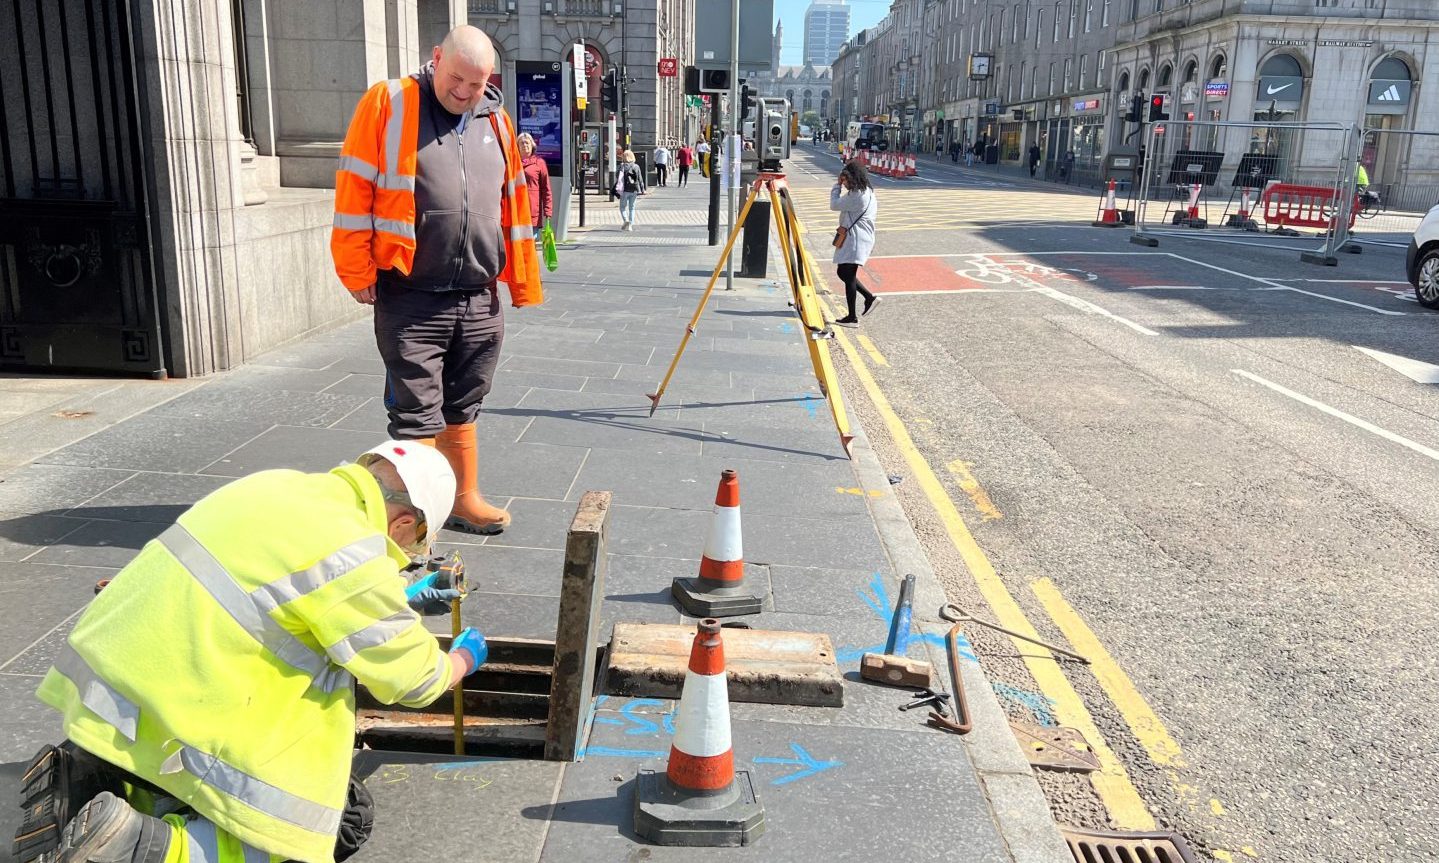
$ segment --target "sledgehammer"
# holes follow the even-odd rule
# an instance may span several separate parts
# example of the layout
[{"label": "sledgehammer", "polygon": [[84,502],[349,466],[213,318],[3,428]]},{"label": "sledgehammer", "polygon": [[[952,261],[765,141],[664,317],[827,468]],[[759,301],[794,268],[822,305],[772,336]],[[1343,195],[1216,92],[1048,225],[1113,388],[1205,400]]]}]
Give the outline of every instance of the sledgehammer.
[{"label": "sledgehammer", "polygon": [[916,576],[909,574],[904,577],[892,621],[884,654],[866,653],[861,658],[861,675],[864,679],[889,685],[924,688],[929,685],[932,667],[928,661],[910,659],[906,656],[910,639],[912,619],[912,604]]}]

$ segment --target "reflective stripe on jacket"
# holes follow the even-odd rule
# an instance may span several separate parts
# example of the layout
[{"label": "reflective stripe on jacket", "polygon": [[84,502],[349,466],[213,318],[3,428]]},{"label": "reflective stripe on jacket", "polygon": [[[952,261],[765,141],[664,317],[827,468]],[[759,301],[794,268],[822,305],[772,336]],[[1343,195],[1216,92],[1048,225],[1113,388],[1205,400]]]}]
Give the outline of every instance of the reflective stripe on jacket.
[{"label": "reflective stripe on jacket", "polygon": [[312,863],[331,862],[348,784],[355,732],[354,679],[383,701],[421,707],[441,697],[449,678],[449,659],[407,604],[399,571],[408,558],[386,535],[386,509],[378,484],[365,469],[348,464],[324,475],[270,470],[233,482],[201,500],[126,566],[82,614],[37,695],[63,713],[66,735],[82,748],[162,788],[243,842],[283,858]]},{"label": "reflective stripe on jacket", "polygon": [[[339,280],[351,291],[361,291],[377,282],[377,269],[395,269],[407,275],[412,271],[415,252],[415,187],[421,94],[417,79],[408,77],[374,84],[359,101],[344,141],[336,177],[335,213],[331,239],[332,255]],[[501,224],[507,258],[498,280],[505,283],[515,308],[542,303],[543,297],[538,258],[533,241],[528,194],[511,117],[499,109],[488,116],[505,159],[505,182],[502,189]]]}]

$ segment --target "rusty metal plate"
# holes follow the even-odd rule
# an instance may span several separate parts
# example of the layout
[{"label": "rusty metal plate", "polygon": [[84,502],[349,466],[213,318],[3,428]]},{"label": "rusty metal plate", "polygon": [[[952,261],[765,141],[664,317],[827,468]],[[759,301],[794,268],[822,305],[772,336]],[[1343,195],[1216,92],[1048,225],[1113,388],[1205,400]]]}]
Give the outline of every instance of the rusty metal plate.
[{"label": "rusty metal plate", "polygon": [[1087,830],[1059,824],[1060,829],[1077,863],[1199,863],[1198,858],[1182,837],[1172,832],[1129,833]]},{"label": "rusty metal plate", "polygon": [[[724,628],[723,637],[730,700],[735,702],[834,707],[843,706],[843,678],[834,660],[835,653],[829,637],[825,634]],[[680,696],[695,633],[693,625],[617,623],[610,646],[605,692],[615,696],[676,698]]]},{"label": "rusty metal plate", "polygon": [[1011,719],[1009,725],[1032,766],[1059,771],[1092,772],[1101,769],[1098,758],[1079,730],[1067,727],[1049,727]]}]

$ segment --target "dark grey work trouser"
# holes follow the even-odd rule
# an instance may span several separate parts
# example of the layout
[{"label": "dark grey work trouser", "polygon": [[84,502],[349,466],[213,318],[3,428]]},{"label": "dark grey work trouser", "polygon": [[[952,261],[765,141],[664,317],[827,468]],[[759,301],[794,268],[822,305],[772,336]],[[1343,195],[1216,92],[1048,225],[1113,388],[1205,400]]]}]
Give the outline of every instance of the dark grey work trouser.
[{"label": "dark grey work trouser", "polygon": [[495,286],[479,291],[423,291],[410,289],[380,281],[374,318],[378,348],[387,370],[385,401],[389,416],[388,434],[394,439],[432,438],[447,425],[475,422],[483,400],[491,388],[502,347],[504,326],[502,309]]}]

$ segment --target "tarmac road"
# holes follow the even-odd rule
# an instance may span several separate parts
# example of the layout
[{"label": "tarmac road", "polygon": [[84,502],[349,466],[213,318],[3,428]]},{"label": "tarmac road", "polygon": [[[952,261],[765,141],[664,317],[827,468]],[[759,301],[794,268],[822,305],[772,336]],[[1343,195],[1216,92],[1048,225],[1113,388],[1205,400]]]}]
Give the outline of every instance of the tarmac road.
[{"label": "tarmac road", "polygon": [[[1095,783],[1072,774],[1044,776],[1056,817],[1073,824],[1173,828],[1218,860],[1422,861],[1438,859],[1434,711],[1439,699],[1433,636],[1439,604],[1439,383],[1419,383],[1358,347],[1439,366],[1439,316],[1413,303],[1399,249],[1372,248],[1329,269],[1298,263],[1296,253],[1214,241],[1264,242],[1263,236],[1211,232],[1145,249],[1074,216],[1077,197],[1023,181],[920,163],[932,183],[880,181],[879,241],[870,268],[886,298],[848,339],[914,445],[891,433],[851,367],[840,363],[849,396],[890,472],[906,477],[896,488],[953,600],[990,616],[996,591],[1007,592],[1042,637],[1101,659],[1091,668],[1065,663],[1060,685],[1035,677],[1048,659],[1019,660],[1016,645],[978,630],[969,634],[1013,716],[1040,721],[1089,716],[1115,761]],[[826,274],[832,219],[823,203],[839,161],[802,146],[789,173],[801,214]],[[914,475],[915,457],[933,469],[1000,584],[975,579],[940,512]]]}]

